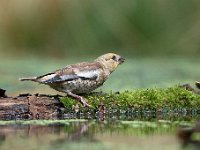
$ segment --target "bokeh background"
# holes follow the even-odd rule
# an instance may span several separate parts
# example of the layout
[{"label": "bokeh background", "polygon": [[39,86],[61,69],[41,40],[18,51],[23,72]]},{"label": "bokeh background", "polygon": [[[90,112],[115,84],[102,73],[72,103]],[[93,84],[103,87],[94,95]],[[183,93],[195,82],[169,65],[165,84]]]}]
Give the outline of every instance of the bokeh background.
[{"label": "bokeh background", "polygon": [[59,57],[72,54],[76,56],[78,53],[82,55],[94,55],[103,53],[112,50],[116,50],[125,54],[150,55],[175,55],[197,55],[200,51],[200,2],[197,0],[137,0],[111,0],[107,1],[89,0],[84,1],[74,0],[8,0],[0,0],[0,37],[1,53],[5,52],[25,55],[31,53],[31,54],[48,56]]},{"label": "bokeh background", "polygon": [[198,66],[199,64],[198,55],[200,51],[200,1],[196,0],[117,0],[86,0],[84,1],[74,0],[0,0],[0,73],[1,78],[0,85],[11,93],[26,91],[31,92],[48,90],[48,88],[32,83],[20,83],[17,79],[22,76],[40,75],[75,62],[82,61],[91,60],[104,53],[113,52],[123,55],[127,60],[112,76],[102,89],[115,91],[128,89],[154,87],[165,87],[181,83],[193,82],[198,79],[200,72]]}]

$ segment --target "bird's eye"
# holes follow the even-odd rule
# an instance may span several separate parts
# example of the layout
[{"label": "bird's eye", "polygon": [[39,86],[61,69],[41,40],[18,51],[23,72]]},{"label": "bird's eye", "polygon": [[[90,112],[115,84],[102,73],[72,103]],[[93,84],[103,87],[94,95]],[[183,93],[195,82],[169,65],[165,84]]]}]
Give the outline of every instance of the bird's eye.
[{"label": "bird's eye", "polygon": [[115,55],[110,59],[116,60],[116,56]]}]

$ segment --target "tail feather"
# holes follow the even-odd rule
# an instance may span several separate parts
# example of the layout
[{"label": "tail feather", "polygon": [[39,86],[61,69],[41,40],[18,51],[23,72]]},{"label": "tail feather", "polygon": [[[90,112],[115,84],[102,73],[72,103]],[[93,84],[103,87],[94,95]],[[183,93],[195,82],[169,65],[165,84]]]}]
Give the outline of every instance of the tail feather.
[{"label": "tail feather", "polygon": [[24,78],[19,78],[20,81],[36,81],[37,77],[26,77]]}]

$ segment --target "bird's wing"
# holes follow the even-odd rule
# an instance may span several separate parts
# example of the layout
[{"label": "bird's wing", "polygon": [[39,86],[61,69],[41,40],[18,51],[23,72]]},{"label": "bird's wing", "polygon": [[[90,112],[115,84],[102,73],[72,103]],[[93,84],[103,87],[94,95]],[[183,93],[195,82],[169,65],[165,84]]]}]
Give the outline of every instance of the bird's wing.
[{"label": "bird's wing", "polygon": [[43,83],[53,83],[67,81],[71,81],[80,78],[83,80],[96,80],[99,76],[103,70],[101,64],[97,63],[99,62],[96,62],[92,63],[81,63],[73,65],[68,66],[64,68],[48,74],[38,77],[38,80]]}]

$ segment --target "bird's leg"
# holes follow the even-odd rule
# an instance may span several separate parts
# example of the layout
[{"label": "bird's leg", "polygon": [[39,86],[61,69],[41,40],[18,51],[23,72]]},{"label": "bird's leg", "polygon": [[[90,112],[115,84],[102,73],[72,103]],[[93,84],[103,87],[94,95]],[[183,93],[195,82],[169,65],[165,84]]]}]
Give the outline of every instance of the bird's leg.
[{"label": "bird's leg", "polygon": [[68,90],[67,95],[72,97],[76,99],[78,101],[85,107],[93,107],[87,103],[84,98],[69,91]]}]

